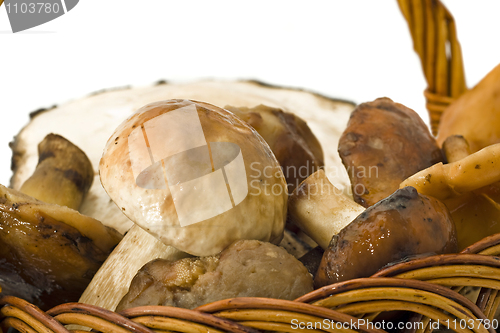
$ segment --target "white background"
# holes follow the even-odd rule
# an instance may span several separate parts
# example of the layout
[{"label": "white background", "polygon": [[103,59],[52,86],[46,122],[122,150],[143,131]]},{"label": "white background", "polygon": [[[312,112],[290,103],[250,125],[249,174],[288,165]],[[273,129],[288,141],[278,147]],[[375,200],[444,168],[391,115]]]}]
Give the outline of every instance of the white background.
[{"label": "white background", "polygon": [[[148,85],[160,79],[172,81],[187,81],[199,78],[234,79],[256,79],[275,84],[309,89],[331,96],[361,102],[387,96],[414,109],[428,122],[422,92],[425,86],[420,64],[413,50],[407,26],[394,0],[316,1],[180,1],[82,0],[72,11],[55,20],[21,33],[12,34],[4,4],[0,10],[0,183],[8,184],[11,174],[9,141],[28,121],[29,112],[80,97],[104,88],[128,85]],[[472,86],[500,61],[500,19],[500,0],[469,1],[455,0],[445,2],[457,21],[459,38],[462,44],[468,85]]]}]

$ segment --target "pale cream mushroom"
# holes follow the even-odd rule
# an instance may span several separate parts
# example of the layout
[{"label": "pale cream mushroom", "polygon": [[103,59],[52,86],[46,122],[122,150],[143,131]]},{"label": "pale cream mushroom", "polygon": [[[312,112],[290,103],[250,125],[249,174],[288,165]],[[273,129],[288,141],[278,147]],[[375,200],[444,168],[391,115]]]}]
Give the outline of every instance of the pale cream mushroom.
[{"label": "pale cream mushroom", "polygon": [[207,103],[184,100],[169,100],[149,104],[143,107],[119,126],[107,143],[100,165],[100,175],[103,186],[113,201],[136,225],[130,230],[93,279],[80,301],[101,306],[113,310],[126,292],[132,278],[143,265],[153,259],[161,257],[173,260],[186,256],[183,252],[204,256],[216,254],[238,239],[253,239],[278,243],[282,239],[286,213],[287,193],[286,182],[278,162],[267,144],[253,128],[230,112]]}]

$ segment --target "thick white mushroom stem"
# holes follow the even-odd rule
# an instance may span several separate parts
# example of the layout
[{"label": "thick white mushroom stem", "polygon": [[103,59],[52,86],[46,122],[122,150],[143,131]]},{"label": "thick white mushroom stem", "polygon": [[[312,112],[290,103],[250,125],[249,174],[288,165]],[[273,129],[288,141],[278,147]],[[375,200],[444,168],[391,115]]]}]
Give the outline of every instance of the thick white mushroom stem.
[{"label": "thick white mushroom stem", "polygon": [[413,175],[401,183],[400,188],[407,186],[412,186],[416,188],[419,193],[432,196],[438,199],[443,200],[469,192],[491,184],[500,181],[500,144],[496,144],[487,147],[477,152],[457,161],[447,164],[438,163]]},{"label": "thick white mushroom stem", "polygon": [[109,310],[114,311],[122,298],[127,293],[132,280],[140,268],[153,259],[160,258],[166,259],[174,261],[183,258],[188,257],[189,255],[163,243],[136,225],[134,225],[129,231],[100,268],[82,295],[79,302],[99,306]]},{"label": "thick white mushroom stem", "polygon": [[327,249],[332,237],[337,234],[355,218],[366,209],[343,195],[341,190],[335,187],[328,179],[322,168],[310,176],[297,187],[288,200],[289,220],[296,225],[324,249]]}]

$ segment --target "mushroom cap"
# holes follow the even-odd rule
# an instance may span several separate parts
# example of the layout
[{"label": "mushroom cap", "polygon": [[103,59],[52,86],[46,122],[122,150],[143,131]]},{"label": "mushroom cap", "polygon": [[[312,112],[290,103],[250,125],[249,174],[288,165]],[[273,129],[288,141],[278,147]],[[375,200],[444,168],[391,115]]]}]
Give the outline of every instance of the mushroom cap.
[{"label": "mushroom cap", "polygon": [[169,100],[147,104],[121,124],[107,142],[99,168],[102,185],[116,205],[135,223],[166,244],[193,255],[206,256],[216,254],[235,241],[241,239],[253,239],[278,243],[282,238],[286,214],[287,198],[286,182],[279,164],[268,145],[254,129],[230,112],[207,103],[188,100]]}]

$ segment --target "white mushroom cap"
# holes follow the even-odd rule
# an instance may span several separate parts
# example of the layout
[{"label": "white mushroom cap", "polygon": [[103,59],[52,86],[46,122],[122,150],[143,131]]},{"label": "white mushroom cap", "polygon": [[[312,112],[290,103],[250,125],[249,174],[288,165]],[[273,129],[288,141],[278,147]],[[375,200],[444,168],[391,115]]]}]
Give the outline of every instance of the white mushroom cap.
[{"label": "white mushroom cap", "polygon": [[230,112],[206,103],[187,100],[169,100],[149,104],[143,107],[119,126],[107,143],[99,168],[101,183],[111,198],[130,219],[166,244],[193,255],[211,255],[217,253],[238,239],[253,239],[278,243],[282,237],[286,215],[287,197],[286,182],[278,162],[267,144],[255,130]]}]

